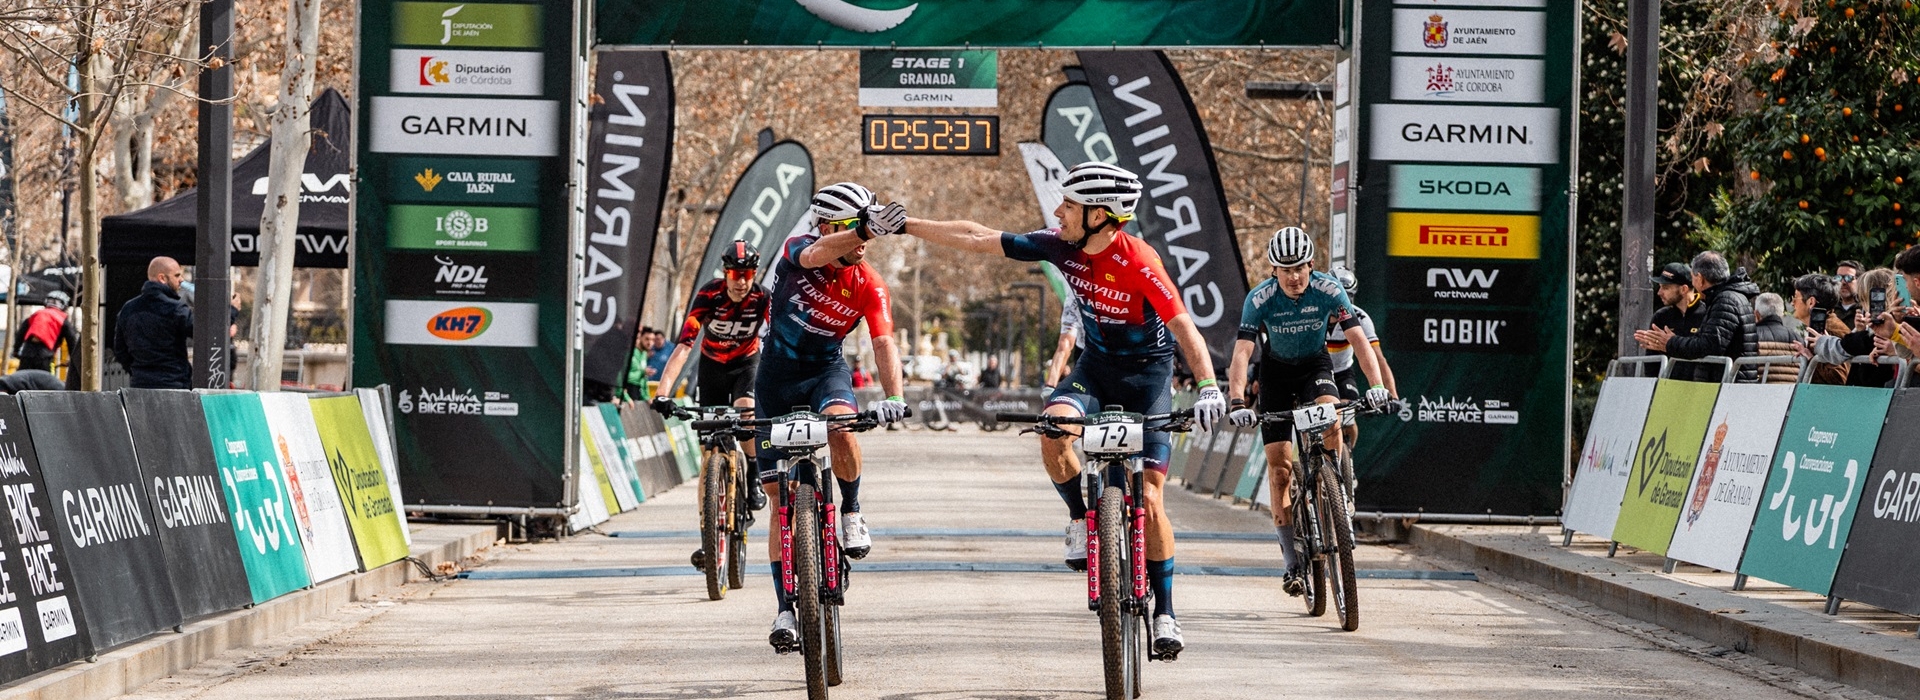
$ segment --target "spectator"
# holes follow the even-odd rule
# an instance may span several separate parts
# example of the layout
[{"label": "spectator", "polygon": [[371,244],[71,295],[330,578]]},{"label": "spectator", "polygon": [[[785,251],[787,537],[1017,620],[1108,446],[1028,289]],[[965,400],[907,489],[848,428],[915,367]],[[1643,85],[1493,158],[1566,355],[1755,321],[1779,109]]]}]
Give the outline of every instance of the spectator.
[{"label": "spectator", "polygon": [[68,295],[61,291],[52,291],[46,295],[44,306],[29,316],[21,325],[16,334],[14,356],[19,359],[19,370],[51,370],[53,361],[61,343],[65,343],[70,353],[77,344],[79,335],[73,325],[68,323]]},{"label": "spectator", "polygon": [[979,381],[979,387],[987,389],[1001,389],[1002,380],[997,356],[989,356],[985,367],[980,374]]},{"label": "spectator", "polygon": [[26,390],[66,390],[65,384],[49,371],[35,369],[24,369],[0,377],[0,392],[11,395]]},{"label": "spectator", "polygon": [[1663,305],[1653,313],[1648,329],[1634,332],[1635,341],[1650,355],[1666,355],[1664,338],[1692,336],[1698,330],[1705,307],[1700,303],[1700,296],[1691,288],[1691,270],[1685,263],[1668,263],[1652,278],[1657,296]]},{"label": "spectator", "polygon": [[1851,328],[1831,311],[1839,305],[1837,286],[1831,278],[1823,274],[1813,273],[1796,278],[1793,282],[1794,294],[1794,317],[1807,326],[1804,339],[1797,345],[1797,354],[1815,361],[1809,366],[1813,374],[1810,382],[1821,384],[1845,384],[1849,365],[1832,362],[1836,356],[1843,363],[1847,356],[1838,348],[1839,336],[1848,332]]},{"label": "spectator", "polygon": [[941,378],[937,385],[947,388],[956,389],[966,389],[966,371],[963,365],[958,351],[950,349],[947,352],[947,360],[942,369]]},{"label": "spectator", "polygon": [[[1769,292],[1756,296],[1754,302],[1755,329],[1758,355],[1768,357],[1793,356],[1798,355],[1793,333],[1787,328],[1781,313],[1785,303],[1779,295]],[[1767,364],[1762,381],[1766,383],[1793,383],[1797,381],[1799,370],[1797,364],[1787,363]]]},{"label": "spectator", "polygon": [[649,380],[663,382],[668,379],[660,376],[671,356],[671,352],[666,350],[665,332],[649,328],[642,331],[646,335],[647,367],[646,373]]},{"label": "spectator", "polygon": [[116,360],[131,374],[130,386],[136,388],[190,388],[192,370],[188,361],[187,340],[192,334],[193,324],[191,307],[179,297],[179,288],[183,275],[182,268],[173,258],[155,257],[149,264],[148,277],[139,295],[125,304],[117,316],[113,349]]},{"label": "spectator", "polygon": [[1853,323],[1855,314],[1861,307],[1861,302],[1856,293],[1856,280],[1866,268],[1859,261],[1843,260],[1836,265],[1834,279],[1837,294],[1840,304],[1835,309],[1843,320],[1849,324]]},{"label": "spectator", "polygon": [[1896,335],[1904,340],[1904,334],[1896,333],[1899,322],[1906,320],[1906,310],[1896,308],[1897,294],[1894,270],[1882,268],[1863,273],[1855,280],[1856,292],[1861,303],[1853,319],[1853,330],[1842,337],[1838,345],[1844,356],[1836,355],[1829,359],[1845,360],[1858,357],[1869,357],[1875,364],[1850,366],[1846,385],[1866,387],[1890,387],[1897,376],[1897,368],[1877,363],[1881,357],[1911,358],[1912,354],[1905,345],[1895,340]]},{"label": "spectator", "polygon": [[[1668,335],[1663,339],[1657,337],[1660,331],[1652,331],[1663,350],[1676,359],[1689,360],[1717,356],[1734,358],[1757,355],[1755,323],[1750,299],[1760,291],[1742,274],[1731,274],[1726,259],[1712,250],[1695,255],[1691,265],[1692,288],[1700,294],[1700,305],[1704,307],[1698,328],[1692,336]],[[1669,376],[1698,381],[1719,381],[1723,379],[1720,367],[1703,364],[1677,368]],[[1739,378],[1743,381],[1755,381],[1756,373],[1751,367],[1741,370]]]},{"label": "spectator", "polygon": [[621,393],[630,401],[645,401],[651,398],[647,385],[647,364],[646,339],[650,328],[643,328],[635,337],[634,346],[629,362]]},{"label": "spectator", "polygon": [[864,388],[873,384],[872,376],[864,367],[859,357],[851,355],[848,359],[848,364],[852,368],[851,377],[852,387],[856,389]]}]

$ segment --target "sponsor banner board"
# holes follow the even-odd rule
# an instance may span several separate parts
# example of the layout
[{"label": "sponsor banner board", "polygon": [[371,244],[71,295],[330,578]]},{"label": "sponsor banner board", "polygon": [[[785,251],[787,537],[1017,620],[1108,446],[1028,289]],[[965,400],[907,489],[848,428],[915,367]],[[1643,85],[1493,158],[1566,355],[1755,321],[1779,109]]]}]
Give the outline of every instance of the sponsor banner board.
[{"label": "sponsor banner board", "polygon": [[371,98],[371,151],[386,153],[545,157],[561,155],[561,103],[551,100],[375,96]]},{"label": "sponsor banner board", "polygon": [[387,256],[389,289],[397,296],[418,297],[493,299],[525,299],[535,294],[535,268],[541,263],[537,256],[450,251],[395,253]]},{"label": "sponsor banner board", "polygon": [[542,18],[541,6],[533,4],[486,4],[443,2],[403,2],[392,3],[392,43],[396,45],[501,48],[535,48],[541,46]]},{"label": "sponsor banner board", "polygon": [[259,394],[269,429],[285,473],[296,523],[311,580],[320,582],[358,570],[358,559],[342,501],[317,429],[309,398],[304,394],[276,392]]},{"label": "sponsor banner board", "polygon": [[595,399],[607,399],[622,386],[639,329],[639,317],[647,289],[672,157],[674,117],[674,91],[670,64],[665,51],[599,51],[587,126],[587,164],[585,266],[576,279],[579,285],[578,328],[585,339],[582,374]]},{"label": "sponsor banner board", "polygon": [[1665,555],[1681,512],[1691,493],[1689,487],[1721,384],[1662,379],[1658,383],[1636,450],[1632,468],[1613,535],[1614,541],[1657,554]]},{"label": "sponsor banner board", "polygon": [[[580,438],[585,462],[589,467],[594,480],[591,484],[598,484],[597,492],[606,511],[612,515],[624,511],[612,484],[608,469],[596,444],[588,433],[586,425],[582,422]],[[591,497],[583,494],[582,499]]]},{"label": "sponsor banner board", "polygon": [[867,107],[997,107],[997,52],[990,50],[867,50],[860,53],[860,106]]},{"label": "sponsor banner board", "polygon": [[1828,594],[1854,519],[1854,511],[1860,508],[1872,461],[1891,397],[1892,390],[1830,385],[1800,385],[1793,396],[1775,459],[1759,503],[1739,573],[1822,595]]},{"label": "sponsor banner board", "polygon": [[814,165],[809,151],[798,142],[782,141],[761,152],[736,180],[721,209],[695,279],[695,287],[722,278],[721,256],[735,240],[741,240],[760,253],[762,274],[769,274],[780,254],[780,246],[790,235],[807,224],[810,200],[814,191]]},{"label": "sponsor banner board", "polygon": [[540,181],[539,171],[531,161],[430,156],[403,156],[393,158],[389,167],[388,197],[391,201],[430,204],[530,205],[539,204]]},{"label": "sponsor banner board", "polygon": [[1336,166],[1346,164],[1351,160],[1353,124],[1351,106],[1336,107],[1333,124],[1334,134],[1333,162]]},{"label": "sponsor banner board", "polygon": [[1458,210],[1538,213],[1540,206],[1540,169],[1527,167],[1449,166],[1397,164],[1391,167],[1390,179],[1392,188],[1390,206],[1396,209]]},{"label": "sponsor banner board", "polygon": [[1087,162],[1119,163],[1119,157],[1096,104],[1092,88],[1082,82],[1070,82],[1058,88],[1050,95],[1043,114],[1041,139],[1063,164],[1069,167]]},{"label": "sponsor banner board", "polygon": [[390,345],[457,345],[479,347],[533,347],[537,343],[539,305],[533,303],[389,300],[385,303],[387,331],[385,341]]},{"label": "sponsor banner board", "polygon": [[646,501],[648,491],[643,488],[640,476],[640,457],[632,447],[623,418],[619,412],[617,403],[599,403],[597,407],[601,414],[601,423],[607,431],[606,437],[614,446],[629,482],[638,502]]},{"label": "sponsor banner board", "polygon": [[1392,11],[1392,51],[1397,54],[1541,55],[1546,52],[1546,14],[1541,12],[1520,11],[1397,8]]},{"label": "sponsor banner board", "polygon": [[1432,161],[1446,163],[1486,163],[1547,164],[1560,162],[1564,156],[1561,138],[1562,110],[1551,107],[1515,106],[1474,106],[1407,104],[1380,104],[1372,106],[1369,145],[1373,159],[1399,161]]},{"label": "sponsor banner board", "polygon": [[[42,478],[43,471],[17,400],[12,396],[0,396],[0,499],[11,527],[0,527],[0,545],[4,545],[4,557],[0,557],[0,570],[7,574],[0,587],[10,594],[11,607],[0,607],[0,623],[0,678],[9,681],[86,657],[94,650],[84,634],[85,624],[77,595],[77,582],[64,545],[56,533],[63,523]],[[15,650],[25,641],[25,654]]]},{"label": "sponsor banner board", "polygon": [[[397,504],[407,503],[402,496],[402,485],[399,479],[392,435],[393,415],[383,392],[379,389],[361,388],[354,391],[359,401],[364,420],[381,467],[384,471],[393,502]],[[410,545],[410,530],[403,526],[402,531]]]},{"label": "sponsor banner board", "polygon": [[1412,257],[1534,260],[1540,257],[1540,216],[1416,212],[1393,212],[1388,215],[1387,255],[1395,257]]},{"label": "sponsor banner board", "polygon": [[1534,288],[1537,263],[1446,259],[1391,259],[1387,267],[1391,281],[1388,299],[1395,304],[1438,304],[1458,309],[1491,306],[1526,307]]},{"label": "sponsor banner board", "polygon": [[614,498],[619,511],[624,512],[639,506],[639,496],[628,470],[628,466],[617,446],[612,440],[610,431],[606,425],[604,415],[595,405],[582,408],[582,425],[591,452],[596,453],[608,479],[608,487]]},{"label": "sponsor banner board", "polygon": [[1686,498],[1666,555],[1674,559],[1726,571],[1736,571],[1767,479],[1796,385],[1764,385],[1730,384],[1721,387]]},{"label": "sponsor banner board", "polygon": [[55,392],[25,392],[19,397],[27,427],[41,464],[55,528],[67,554],[88,641],[95,650],[110,649],[182,623],[159,531],[139,468],[119,395],[111,393]]},{"label": "sponsor banner board", "polygon": [[1533,315],[1520,311],[1449,308],[1436,310],[1402,309],[1393,314],[1386,325],[1396,341],[1394,349],[1438,352],[1531,353],[1537,349],[1537,320]]},{"label": "sponsor banner board", "polygon": [[362,570],[371,570],[406,557],[409,553],[404,525],[396,508],[397,500],[382,465],[358,397],[349,395],[312,399],[311,408],[333,480]]},{"label": "sponsor banner board", "polygon": [[393,92],[433,94],[535,96],[543,95],[542,76],[542,54],[535,52],[393,49],[391,59],[390,87]]},{"label": "sponsor banner board", "polygon": [[253,602],[235,536],[198,395],[186,390],[124,389],[120,391],[145,488],[150,496],[178,607],[184,619],[237,609]]},{"label": "sponsor banner board", "polygon": [[1920,613],[1920,589],[1914,582],[1920,579],[1920,551],[1913,544],[1920,540],[1920,429],[1920,392],[1899,391],[1893,399],[1871,468],[1864,477],[1862,495],[1831,592],[1835,596],[1906,614]]},{"label": "sponsor banner board", "polygon": [[573,467],[575,483],[579,487],[578,507],[569,518],[569,527],[576,532],[606,521],[611,517],[609,505],[611,494],[601,489],[596,467],[588,452],[587,444],[583,436],[576,436],[573,448],[576,453]]},{"label": "sponsor banner board", "polygon": [[270,432],[259,395],[250,393],[204,394],[200,403],[206,418],[216,461],[224,484],[234,530],[256,605],[309,585],[310,581],[292,504],[293,492]]},{"label": "sponsor banner board", "polygon": [[1393,79],[1391,97],[1396,100],[1415,102],[1500,103],[1537,104],[1543,100],[1545,79],[1545,61],[1537,59],[1505,58],[1507,59],[1397,56],[1392,59]]},{"label": "sponsor banner board", "polygon": [[1606,539],[1613,539],[1623,497],[1627,490],[1639,439],[1659,380],[1649,377],[1610,377],[1604,380],[1593,413],[1593,417],[1574,471],[1562,523],[1568,529]]},{"label": "sponsor banner board", "polygon": [[527,207],[450,206],[445,205],[392,205],[389,210],[388,247],[399,249],[456,251],[531,252],[539,250],[539,209]]}]

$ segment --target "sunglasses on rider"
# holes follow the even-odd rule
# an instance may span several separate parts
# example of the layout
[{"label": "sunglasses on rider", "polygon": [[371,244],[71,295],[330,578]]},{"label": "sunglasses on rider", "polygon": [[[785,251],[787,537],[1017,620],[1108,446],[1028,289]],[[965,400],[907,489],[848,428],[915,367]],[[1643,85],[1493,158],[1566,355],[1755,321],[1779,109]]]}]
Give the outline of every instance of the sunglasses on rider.
[{"label": "sunglasses on rider", "polygon": [[724,274],[729,279],[752,279],[755,275],[756,270],[747,269],[725,269]]},{"label": "sunglasses on rider", "polygon": [[849,228],[854,228],[860,220],[859,216],[840,220],[828,220],[826,223],[837,226]]}]

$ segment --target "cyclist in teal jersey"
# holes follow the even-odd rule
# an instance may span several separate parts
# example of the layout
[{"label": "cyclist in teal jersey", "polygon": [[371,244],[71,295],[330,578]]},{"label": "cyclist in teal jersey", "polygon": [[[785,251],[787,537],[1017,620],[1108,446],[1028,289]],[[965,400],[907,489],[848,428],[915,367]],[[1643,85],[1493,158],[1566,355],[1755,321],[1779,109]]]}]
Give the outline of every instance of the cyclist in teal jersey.
[{"label": "cyclist in teal jersey", "polygon": [[[1250,360],[1257,347],[1263,346],[1260,369],[1259,412],[1288,412],[1305,403],[1335,403],[1339,398],[1326,341],[1330,326],[1342,329],[1367,377],[1379,377],[1370,346],[1349,299],[1335,277],[1313,270],[1314,245],[1311,237],[1299,227],[1286,227],[1277,232],[1268,245],[1268,259],[1274,275],[1254,288],[1246,298],[1229,374],[1229,393],[1233,410],[1228,420],[1244,428],[1259,422],[1258,415],[1244,400]],[[1282,585],[1291,596],[1305,593],[1303,558],[1294,549],[1290,491],[1294,464],[1291,421],[1267,422],[1261,427],[1268,463],[1272,516],[1282,548],[1286,572]],[[1385,386],[1375,382],[1362,401],[1381,405],[1389,399]],[[1324,437],[1327,449],[1339,449],[1341,432],[1329,430]]]}]

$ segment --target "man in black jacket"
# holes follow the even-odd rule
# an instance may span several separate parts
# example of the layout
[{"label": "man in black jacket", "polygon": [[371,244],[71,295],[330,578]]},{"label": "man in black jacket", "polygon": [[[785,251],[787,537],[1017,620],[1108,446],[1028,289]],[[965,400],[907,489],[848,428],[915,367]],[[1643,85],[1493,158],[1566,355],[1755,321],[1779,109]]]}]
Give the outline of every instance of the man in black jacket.
[{"label": "man in black jacket", "polygon": [[[1669,331],[1656,330],[1643,332],[1649,336],[1642,343],[1652,349],[1662,350],[1675,359],[1696,359],[1712,356],[1735,358],[1757,355],[1757,340],[1751,297],[1759,293],[1759,289],[1742,275],[1732,275],[1724,257],[1712,250],[1696,255],[1691,264],[1692,287],[1700,293],[1703,308],[1700,326],[1692,336],[1678,336]],[[1712,365],[1689,363],[1676,368],[1669,376],[1698,381],[1721,381],[1721,369]],[[1755,381],[1755,372],[1750,368],[1741,371],[1740,381]]]},{"label": "man in black jacket", "polygon": [[191,388],[191,366],[188,361],[187,340],[193,334],[192,308],[180,298],[179,290],[183,275],[182,267],[171,257],[157,257],[150,262],[147,282],[143,285],[141,294],[125,304],[117,316],[113,347],[115,357],[131,374],[130,386],[137,388]]}]

